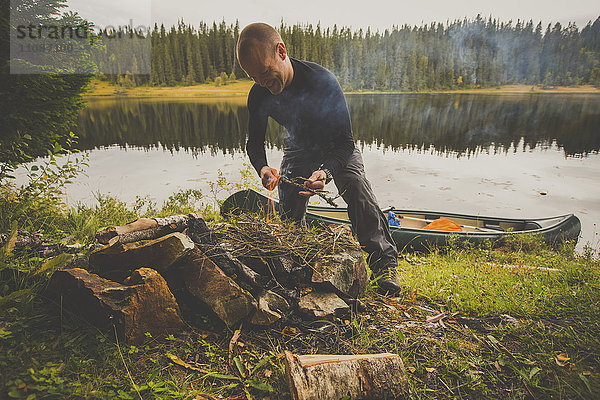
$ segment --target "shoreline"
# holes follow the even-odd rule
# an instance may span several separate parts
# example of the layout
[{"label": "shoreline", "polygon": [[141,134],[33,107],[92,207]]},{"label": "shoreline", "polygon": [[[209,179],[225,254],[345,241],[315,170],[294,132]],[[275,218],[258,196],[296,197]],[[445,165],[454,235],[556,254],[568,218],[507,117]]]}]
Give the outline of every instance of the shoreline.
[{"label": "shoreline", "polygon": [[[246,80],[240,80],[217,87],[212,84],[200,84],[191,86],[157,87],[142,86],[131,88],[123,88],[103,81],[95,80],[90,84],[90,90],[83,95],[84,99],[113,98],[199,98],[224,99],[246,97],[254,82]],[[371,90],[345,91],[345,95],[376,94],[488,94],[500,95],[551,94],[574,95],[600,95],[600,89],[589,85],[585,85],[573,87],[556,87],[544,90],[541,86],[522,85],[505,85],[500,87],[488,88],[476,88],[421,91],[385,91]]]}]

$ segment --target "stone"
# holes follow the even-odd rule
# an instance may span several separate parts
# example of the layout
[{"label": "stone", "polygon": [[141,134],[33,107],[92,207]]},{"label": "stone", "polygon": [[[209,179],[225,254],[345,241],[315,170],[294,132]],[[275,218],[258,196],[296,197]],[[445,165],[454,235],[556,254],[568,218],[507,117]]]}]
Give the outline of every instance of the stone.
[{"label": "stone", "polygon": [[256,301],[250,293],[242,288],[199,250],[195,249],[183,263],[181,267],[186,288],[193,297],[211,310],[230,328],[237,328],[238,324],[257,309]]},{"label": "stone", "polygon": [[311,293],[301,297],[298,306],[300,311],[313,318],[329,318],[344,313],[349,312],[350,308],[343,300],[334,293],[311,292]]},{"label": "stone", "polygon": [[197,244],[197,247],[208,257],[227,275],[233,279],[245,289],[255,295],[263,290],[270,278],[259,274],[241,262],[229,252],[218,247],[202,244]]},{"label": "stone", "polygon": [[129,271],[141,267],[147,267],[152,268],[160,272],[164,272],[182,257],[188,254],[194,247],[193,241],[187,236],[179,232],[175,232],[153,240],[147,240],[124,244],[119,243],[117,237],[113,238],[109,244],[93,251],[90,255],[90,264],[107,271]]},{"label": "stone", "polygon": [[147,268],[138,269],[127,279],[125,285],[102,278],[83,269],[75,268],[56,271],[51,278],[46,293],[53,297],[62,297],[62,303],[68,308],[79,314],[96,326],[102,329],[111,329],[114,325],[119,336],[129,344],[140,344],[144,339],[147,331],[154,336],[176,332],[183,328],[183,323],[178,305],[163,278],[157,271]]},{"label": "stone", "polygon": [[266,291],[259,296],[258,301],[258,308],[250,321],[252,324],[264,326],[268,326],[282,318],[282,314],[289,310],[290,306],[285,298],[271,291]]},{"label": "stone", "polygon": [[302,268],[291,256],[277,256],[275,257],[266,257],[262,258],[254,257],[240,257],[239,260],[250,269],[262,276],[271,278],[272,277],[281,285],[288,287],[293,287],[300,283],[309,283],[308,274],[309,268]]},{"label": "stone", "polygon": [[360,250],[346,250],[339,253],[322,257],[314,263],[313,268],[312,283],[316,286],[321,286],[322,290],[331,290],[335,291],[343,297],[356,298],[360,297],[366,288],[368,279],[366,265],[364,258]]}]

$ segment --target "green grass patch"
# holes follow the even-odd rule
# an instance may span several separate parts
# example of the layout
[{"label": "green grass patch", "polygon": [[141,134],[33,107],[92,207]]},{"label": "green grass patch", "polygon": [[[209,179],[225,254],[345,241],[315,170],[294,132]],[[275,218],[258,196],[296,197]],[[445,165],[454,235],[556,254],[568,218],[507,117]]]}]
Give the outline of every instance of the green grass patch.
[{"label": "green grass patch", "polygon": [[[400,354],[409,372],[410,399],[546,398],[591,399],[600,397],[600,262],[589,254],[577,255],[570,246],[552,250],[535,238],[516,238],[500,249],[453,246],[427,255],[404,255],[399,263],[401,281],[412,290],[404,298],[382,298],[369,291],[363,300],[367,310],[333,321],[287,321],[266,330],[244,328],[229,366],[229,343],[232,333],[208,316],[187,311],[189,327],[181,334],[147,338],[143,345],[133,346],[115,342],[114,332],[100,330],[40,295],[53,271],[64,266],[88,268],[86,257],[47,260],[29,251],[14,253],[6,245],[0,252],[0,398],[123,399],[193,399],[201,392],[229,398],[290,398],[279,353],[286,349],[301,354],[316,352],[346,354],[392,352]],[[98,229],[129,222],[137,218],[199,212],[209,221],[220,221],[217,208],[200,193],[192,190],[176,193],[160,206],[143,197],[130,206],[112,197],[97,195],[97,205],[66,207],[56,196],[39,202],[34,195],[6,185],[0,192],[0,231],[10,235],[20,228],[68,243],[91,244]],[[213,187],[212,197],[235,188],[223,180]],[[438,312],[448,313],[442,323],[425,321]]]}]

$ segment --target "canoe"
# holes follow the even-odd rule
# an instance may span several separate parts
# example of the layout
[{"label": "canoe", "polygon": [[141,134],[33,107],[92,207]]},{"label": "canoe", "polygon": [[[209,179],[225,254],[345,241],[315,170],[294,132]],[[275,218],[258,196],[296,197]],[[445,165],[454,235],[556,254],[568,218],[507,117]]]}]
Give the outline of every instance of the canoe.
[{"label": "canoe", "polygon": [[[542,236],[546,243],[554,247],[566,241],[577,242],[581,228],[581,223],[575,215],[569,214],[549,218],[523,219],[503,218],[430,211],[395,209],[390,207],[400,220],[400,227],[390,226],[391,234],[400,252],[429,252],[435,248],[441,249],[451,242],[468,242],[474,245],[481,245],[488,241],[498,246],[506,239],[515,235],[533,234]],[[221,214],[226,215],[238,212],[252,212],[265,215],[268,209],[272,215],[273,204],[269,208],[269,197],[249,188],[235,193],[225,200],[221,207]],[[309,225],[345,224],[351,226],[346,208],[339,208],[308,205],[306,218]],[[440,218],[446,218],[463,227],[461,232],[440,231],[423,229],[426,225]],[[275,210],[278,210],[278,201],[272,198]]]}]

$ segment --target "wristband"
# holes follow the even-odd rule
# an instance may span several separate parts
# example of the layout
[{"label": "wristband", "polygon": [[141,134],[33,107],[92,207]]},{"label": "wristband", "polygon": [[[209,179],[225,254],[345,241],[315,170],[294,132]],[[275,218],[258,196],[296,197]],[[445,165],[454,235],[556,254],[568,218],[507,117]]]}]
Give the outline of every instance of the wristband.
[{"label": "wristband", "polygon": [[325,184],[329,183],[333,178],[332,174],[330,170],[324,167],[323,168],[323,164],[318,168],[321,170],[324,172],[325,172],[326,176]]}]

